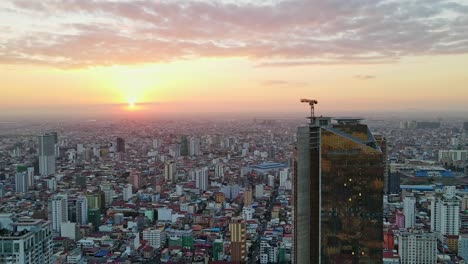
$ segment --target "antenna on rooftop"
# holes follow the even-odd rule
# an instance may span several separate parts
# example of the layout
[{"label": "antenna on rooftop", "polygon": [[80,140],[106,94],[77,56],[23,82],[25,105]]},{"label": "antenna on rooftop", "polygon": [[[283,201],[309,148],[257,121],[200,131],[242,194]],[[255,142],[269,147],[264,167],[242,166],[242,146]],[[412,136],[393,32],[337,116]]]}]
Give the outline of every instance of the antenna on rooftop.
[{"label": "antenna on rooftop", "polygon": [[315,119],[315,115],[314,110],[315,104],[318,104],[318,101],[313,99],[301,99],[300,102],[303,103],[308,103],[310,105],[311,109],[311,116],[309,117],[311,120],[312,123]]}]

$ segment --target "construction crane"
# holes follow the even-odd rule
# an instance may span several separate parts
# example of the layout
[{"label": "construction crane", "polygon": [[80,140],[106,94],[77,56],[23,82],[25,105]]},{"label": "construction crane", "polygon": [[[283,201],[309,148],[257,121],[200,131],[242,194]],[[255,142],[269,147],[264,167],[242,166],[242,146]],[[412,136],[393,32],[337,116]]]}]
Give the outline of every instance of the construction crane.
[{"label": "construction crane", "polygon": [[313,120],[315,119],[314,108],[316,103],[317,105],[318,103],[318,101],[313,99],[301,99],[300,102],[303,103],[308,103],[310,105],[311,109],[311,115],[310,119]]}]

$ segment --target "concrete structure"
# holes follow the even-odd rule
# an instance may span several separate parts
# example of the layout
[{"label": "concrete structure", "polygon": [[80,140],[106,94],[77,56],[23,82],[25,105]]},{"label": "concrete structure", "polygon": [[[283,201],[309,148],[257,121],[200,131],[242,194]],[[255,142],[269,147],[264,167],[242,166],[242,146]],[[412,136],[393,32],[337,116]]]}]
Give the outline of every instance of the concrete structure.
[{"label": "concrete structure", "polygon": [[76,201],[76,221],[78,225],[87,225],[88,223],[88,201],[86,196],[79,196]]},{"label": "concrete structure", "polygon": [[177,170],[176,163],[173,161],[167,161],[165,165],[164,176],[167,182],[168,181],[173,182],[177,182]]},{"label": "concrete structure", "polygon": [[360,119],[338,119],[336,124],[331,124],[331,118],[320,117],[311,119],[311,125],[298,127],[294,167],[294,187],[293,191],[294,217],[294,263],[378,263],[382,261],[382,255],[381,244],[383,240],[382,226],[383,200],[383,184],[384,165],[382,151],[367,126],[360,123]]},{"label": "concrete structure", "polygon": [[195,172],[196,184],[196,188],[200,189],[200,190],[204,191],[208,189],[209,182],[208,177],[208,167],[203,167],[205,168],[197,169]]},{"label": "concrete structure", "polygon": [[67,222],[68,220],[68,200],[66,195],[58,194],[49,199],[48,206],[48,208],[49,218],[52,223],[52,230],[58,234],[60,234],[62,221],[63,222]]},{"label": "concrete structure", "polygon": [[404,226],[406,228],[410,228],[415,226],[415,216],[416,212],[415,209],[416,199],[417,198],[408,196],[404,198],[403,203],[404,223],[405,223]]},{"label": "concrete structure", "polygon": [[133,185],[131,184],[126,184],[123,189],[123,199],[126,203],[127,202],[133,197]]},{"label": "concrete structure", "polygon": [[443,235],[459,235],[459,230],[461,225],[460,216],[460,202],[457,197],[448,197],[446,196],[442,198],[436,197],[432,198],[431,203],[431,232],[439,232]]},{"label": "concrete structure", "polygon": [[246,225],[244,221],[242,220],[234,220],[236,221],[229,223],[229,228],[231,236],[231,244],[230,248],[231,252],[231,262],[244,262],[247,255],[246,242]]},{"label": "concrete structure", "polygon": [[149,245],[155,249],[160,249],[165,243],[166,237],[164,232],[164,228],[148,228],[143,231],[143,239],[147,241],[148,241]]},{"label": "concrete structure", "polygon": [[15,176],[15,188],[16,192],[22,193],[26,193],[28,190],[28,175],[24,172],[20,172],[22,173],[17,173]]},{"label": "concrete structure", "polygon": [[58,142],[57,137],[57,133],[46,133],[39,136],[38,139],[38,145],[39,167],[39,172],[42,176],[46,176],[50,175],[55,174],[56,168],[56,163],[55,146]]},{"label": "concrete structure", "polygon": [[52,248],[52,242],[51,223],[47,221],[35,219],[21,219],[17,221],[12,219],[11,215],[3,214],[0,217],[0,222],[5,231],[0,234],[0,263],[20,263],[39,264],[52,263],[52,257],[53,253]]},{"label": "concrete structure", "polygon": [[400,264],[437,264],[437,239],[435,233],[425,233],[422,231],[416,231],[412,232],[402,231],[398,236],[399,246]]}]

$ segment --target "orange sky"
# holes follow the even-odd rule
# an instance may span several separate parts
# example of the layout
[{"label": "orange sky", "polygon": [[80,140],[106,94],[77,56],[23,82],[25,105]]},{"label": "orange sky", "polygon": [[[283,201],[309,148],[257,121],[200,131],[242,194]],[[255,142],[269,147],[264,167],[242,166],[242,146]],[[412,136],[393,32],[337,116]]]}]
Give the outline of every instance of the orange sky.
[{"label": "orange sky", "polygon": [[[438,111],[468,111],[468,12],[456,11],[468,7],[460,2],[392,1],[352,1],[339,5],[326,1],[271,1],[259,6],[247,1],[219,3],[178,1],[165,2],[143,1],[137,4],[130,1],[79,1],[1,1],[0,6],[0,76],[1,85],[0,117],[46,114],[78,115],[87,112],[117,114],[185,112],[300,112],[308,109],[298,101],[303,97],[318,99],[321,111],[367,111],[371,112],[412,110],[425,111],[429,108]],[[128,108],[129,101],[134,101],[136,105],[132,110]]]}]

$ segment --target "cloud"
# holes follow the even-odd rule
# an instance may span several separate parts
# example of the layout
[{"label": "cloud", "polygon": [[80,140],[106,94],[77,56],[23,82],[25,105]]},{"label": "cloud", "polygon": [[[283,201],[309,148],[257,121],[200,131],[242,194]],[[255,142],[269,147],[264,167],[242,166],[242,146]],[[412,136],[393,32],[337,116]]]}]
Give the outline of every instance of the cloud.
[{"label": "cloud", "polygon": [[309,83],[305,82],[299,81],[294,81],[276,80],[266,80],[261,82],[261,85],[273,87],[273,86],[280,87],[292,86],[299,87],[297,86],[301,87],[305,86]]},{"label": "cloud", "polygon": [[356,75],[354,76],[356,79],[363,80],[375,79],[377,77],[374,75]]},{"label": "cloud", "polygon": [[468,53],[468,5],[462,2],[442,0],[350,0],[346,1],[332,0],[295,0],[272,2],[266,4],[238,3],[215,1],[155,1],[145,0],[97,1],[87,0],[47,1],[20,0],[0,2],[0,28],[10,26],[13,19],[18,30],[0,32],[0,63],[19,63],[40,64],[66,68],[121,64],[155,63],[202,57],[247,57],[261,67],[313,65],[394,63],[404,56],[417,56]]}]

